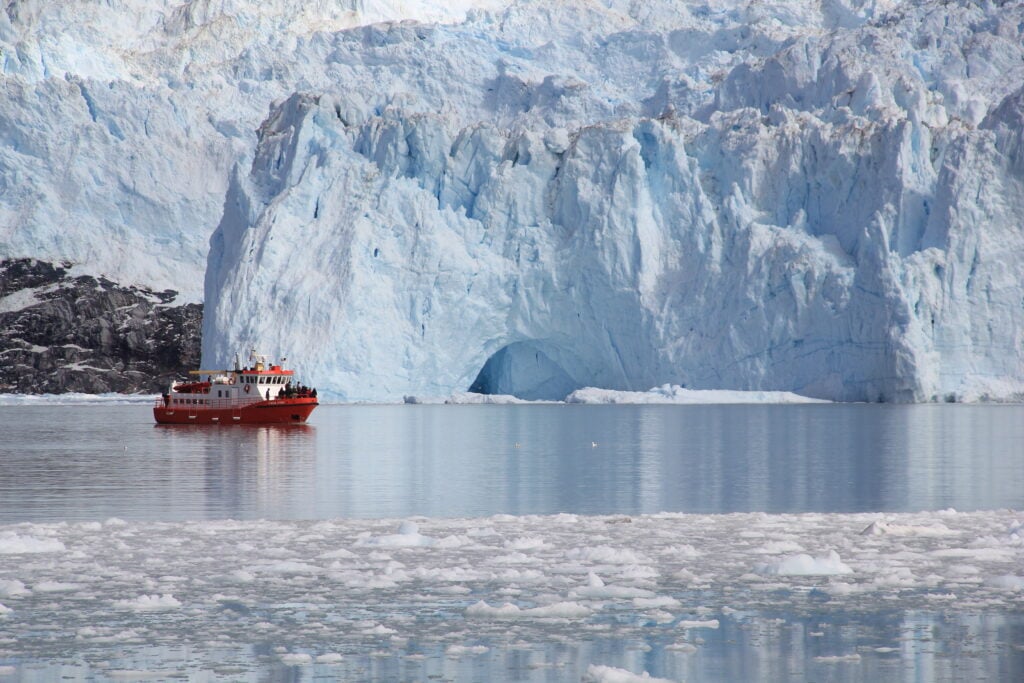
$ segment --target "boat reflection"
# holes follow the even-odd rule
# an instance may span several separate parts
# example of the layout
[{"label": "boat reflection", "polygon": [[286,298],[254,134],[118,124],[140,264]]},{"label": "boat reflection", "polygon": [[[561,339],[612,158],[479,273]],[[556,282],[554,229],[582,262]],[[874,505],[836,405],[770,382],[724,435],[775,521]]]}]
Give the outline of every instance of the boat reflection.
[{"label": "boat reflection", "polygon": [[181,472],[183,485],[200,485],[202,490],[180,492],[196,501],[195,518],[229,518],[238,519],[271,518],[310,518],[316,515],[311,495],[303,495],[303,491],[311,493],[316,481],[316,427],[306,424],[238,425],[220,428],[162,425],[155,425],[160,444],[176,467],[188,469]]}]

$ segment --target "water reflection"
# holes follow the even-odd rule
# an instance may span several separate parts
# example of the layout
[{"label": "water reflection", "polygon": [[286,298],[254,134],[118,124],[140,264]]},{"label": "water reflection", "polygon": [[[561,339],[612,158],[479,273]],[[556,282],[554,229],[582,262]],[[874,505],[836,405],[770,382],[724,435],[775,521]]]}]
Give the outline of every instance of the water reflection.
[{"label": "water reflection", "polygon": [[0,408],[0,522],[106,519],[330,518],[334,517],[475,516],[494,514],[692,512],[908,511],[952,507],[961,509],[1024,508],[1024,406],[889,406],[861,405],[759,406],[531,406],[321,406],[310,425],[247,427],[153,426],[147,408],[136,406],[16,406]]},{"label": "water reflection", "polygon": [[672,511],[705,512],[897,511],[946,508],[971,509],[1020,506],[1023,502],[1024,409],[1019,406],[853,406],[482,406],[338,407],[322,415],[320,459],[348,472],[320,482],[323,498],[342,491],[344,516],[444,516],[570,512],[591,514]]},{"label": "water reflection", "polygon": [[904,681],[908,683],[977,680],[1024,681],[1024,651],[1007,645],[1021,642],[1024,620],[1020,615],[923,612],[794,615],[750,612],[723,619],[718,629],[670,631],[653,627],[648,638],[599,635],[587,640],[560,638],[554,630],[546,642],[507,642],[480,640],[474,648],[452,649],[450,644],[411,640],[383,642],[373,651],[350,651],[336,642],[324,645],[331,653],[277,641],[247,645],[226,643],[160,645],[116,644],[83,658],[62,654],[13,666],[0,664],[0,675],[14,680],[79,681],[114,679],[189,678],[195,680],[290,682],[319,680],[408,681],[468,680],[543,682],[584,680],[590,666],[601,666],[678,681]]},{"label": "water reflection", "polygon": [[311,495],[301,496],[302,491],[314,492],[316,479],[316,428],[306,425],[240,426],[220,429],[213,435],[186,433],[169,426],[159,428],[167,432],[170,440],[183,439],[185,448],[199,446],[202,452],[204,517],[210,519],[248,517],[251,511],[262,511],[261,517],[294,519],[316,517]]}]

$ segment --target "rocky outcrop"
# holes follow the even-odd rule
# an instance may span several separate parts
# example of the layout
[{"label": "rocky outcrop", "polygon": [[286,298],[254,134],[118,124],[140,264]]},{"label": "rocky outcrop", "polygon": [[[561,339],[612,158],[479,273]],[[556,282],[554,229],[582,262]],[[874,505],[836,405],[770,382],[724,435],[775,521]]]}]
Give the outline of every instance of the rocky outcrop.
[{"label": "rocky outcrop", "polygon": [[158,392],[171,378],[181,376],[187,369],[198,368],[202,306],[198,304],[175,305],[176,291],[155,292],[142,287],[121,285],[99,276],[73,274],[70,262],[55,264],[33,259],[0,260],[0,392],[26,393],[101,392]]}]

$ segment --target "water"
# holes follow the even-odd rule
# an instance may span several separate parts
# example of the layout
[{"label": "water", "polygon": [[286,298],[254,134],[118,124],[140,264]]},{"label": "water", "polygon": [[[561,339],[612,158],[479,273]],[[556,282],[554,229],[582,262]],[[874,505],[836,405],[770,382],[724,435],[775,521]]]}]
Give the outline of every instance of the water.
[{"label": "water", "polygon": [[709,513],[747,512],[821,512],[1024,509],[1024,407],[955,405],[882,406],[874,405],[616,406],[531,405],[511,406],[320,406],[308,426],[215,428],[156,426],[146,406],[11,406],[0,409],[0,523],[103,520],[299,519],[485,516],[495,514],[632,514],[665,511]]},{"label": "water", "polygon": [[[155,427],[148,406],[136,405],[0,406],[0,681],[147,679],[234,680],[599,680],[628,671],[679,680],[977,680],[1024,681],[1024,406],[923,405],[669,406],[321,406],[306,427]],[[809,576],[773,573],[800,552],[818,569]],[[884,520],[879,536],[863,535],[866,526]],[[840,571],[829,568],[828,552],[841,556]],[[560,608],[581,613],[553,618]],[[397,526],[412,518],[420,528]]]}]

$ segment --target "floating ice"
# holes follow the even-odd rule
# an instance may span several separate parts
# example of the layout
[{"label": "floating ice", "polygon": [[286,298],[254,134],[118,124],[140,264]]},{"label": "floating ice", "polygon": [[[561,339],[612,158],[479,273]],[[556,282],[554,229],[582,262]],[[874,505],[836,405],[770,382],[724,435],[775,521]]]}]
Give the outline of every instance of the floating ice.
[{"label": "floating ice", "polygon": [[679,628],[690,629],[696,629],[700,628],[707,629],[718,629],[720,625],[719,620],[715,619],[709,620],[681,620],[676,624]]},{"label": "floating ice", "polygon": [[379,536],[370,536],[360,541],[361,545],[398,548],[428,546],[435,545],[438,540],[420,534],[416,523],[406,520],[399,525],[397,533]]},{"label": "floating ice", "polygon": [[824,576],[848,574],[854,573],[852,569],[841,561],[840,557],[835,550],[830,550],[827,555],[819,557],[812,557],[806,554],[802,553],[787,557],[776,562],[767,563],[758,565],[755,570],[758,574],[785,576]]},{"label": "floating ice", "polygon": [[169,594],[155,595],[142,595],[136,598],[128,600],[119,600],[114,602],[115,608],[142,611],[154,611],[172,609],[176,609],[181,607],[182,603]]},{"label": "floating ice", "polygon": [[[57,554],[33,554],[0,563],[1,643],[17,641],[21,657],[63,649],[91,658],[114,644],[158,641],[173,632],[176,642],[198,646],[251,639],[287,646],[274,656],[310,654],[314,665],[322,655],[366,652],[405,639],[463,657],[511,638],[546,643],[552,635],[586,640],[614,623],[617,637],[646,639],[655,627],[680,640],[675,651],[684,653],[701,643],[680,635],[736,626],[748,610],[813,613],[823,608],[845,614],[884,605],[887,610],[914,610],[928,604],[980,612],[995,609],[1017,614],[1024,610],[1024,544],[1007,531],[1019,518],[1019,511],[946,512],[941,519],[950,534],[860,534],[879,514],[665,514],[621,516],[510,516],[464,519],[285,521],[122,522],[111,524],[23,524],[0,526],[0,537],[47,539],[73,550]],[[935,513],[887,514],[890,525],[922,529],[935,524]],[[766,539],[782,548],[797,542],[806,553],[765,558]],[[402,545],[419,537],[461,539],[459,544]],[[390,546],[366,542],[391,536],[406,539]]]},{"label": "floating ice", "polygon": [[466,616],[471,617],[497,619],[545,619],[549,618],[564,619],[577,619],[589,616],[592,613],[591,609],[577,602],[561,602],[545,606],[529,608],[522,608],[510,603],[505,603],[499,607],[491,607],[482,600],[466,608]]},{"label": "floating ice", "polygon": [[882,535],[886,534],[932,536],[937,537],[952,535],[956,533],[941,523],[935,523],[927,525],[921,525],[913,526],[894,524],[890,522],[880,520],[873,522],[864,529],[861,533],[865,535]]},{"label": "floating ice", "polygon": [[53,538],[40,538],[29,535],[24,536],[12,531],[0,532],[0,554],[28,554],[64,552],[66,548],[62,542]]},{"label": "floating ice", "polygon": [[646,671],[638,675],[627,670],[609,666],[599,665],[589,665],[583,680],[588,683],[676,683],[668,679],[651,677]]}]

